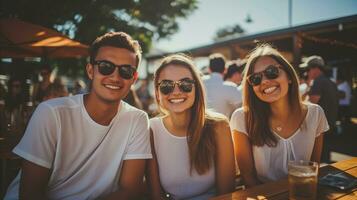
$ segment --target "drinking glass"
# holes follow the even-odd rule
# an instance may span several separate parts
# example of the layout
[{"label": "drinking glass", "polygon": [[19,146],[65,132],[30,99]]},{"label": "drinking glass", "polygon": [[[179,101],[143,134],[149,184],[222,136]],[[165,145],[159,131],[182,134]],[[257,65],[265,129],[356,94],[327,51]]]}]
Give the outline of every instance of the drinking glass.
[{"label": "drinking glass", "polygon": [[298,160],[300,161],[289,161],[288,166],[288,171],[289,193],[289,200],[315,200],[316,198],[317,189],[318,169],[318,164],[317,162]]}]

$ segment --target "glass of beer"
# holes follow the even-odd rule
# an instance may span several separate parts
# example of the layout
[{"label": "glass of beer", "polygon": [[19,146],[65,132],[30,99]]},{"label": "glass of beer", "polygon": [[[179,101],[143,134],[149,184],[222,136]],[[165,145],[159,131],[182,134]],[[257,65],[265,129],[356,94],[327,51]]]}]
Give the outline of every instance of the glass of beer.
[{"label": "glass of beer", "polygon": [[288,171],[289,193],[289,200],[316,200],[317,187],[318,171],[318,164],[317,162],[298,160],[300,161],[289,161],[288,166]]}]

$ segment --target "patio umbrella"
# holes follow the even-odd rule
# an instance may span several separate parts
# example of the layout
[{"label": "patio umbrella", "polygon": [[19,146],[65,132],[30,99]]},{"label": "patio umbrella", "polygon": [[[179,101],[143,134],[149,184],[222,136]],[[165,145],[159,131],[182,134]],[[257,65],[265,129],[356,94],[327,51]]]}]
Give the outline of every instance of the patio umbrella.
[{"label": "patio umbrella", "polygon": [[29,57],[56,58],[65,58],[87,56],[88,54],[88,46],[75,41],[60,33],[54,30],[43,27],[16,19],[0,19],[0,58],[16,58]]}]

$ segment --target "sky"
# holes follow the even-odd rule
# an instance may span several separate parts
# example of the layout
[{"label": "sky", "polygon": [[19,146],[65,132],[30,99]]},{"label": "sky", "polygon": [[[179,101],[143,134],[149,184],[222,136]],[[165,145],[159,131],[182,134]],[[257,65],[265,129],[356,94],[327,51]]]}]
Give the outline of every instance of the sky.
[{"label": "sky", "polygon": [[[180,29],[176,34],[172,35],[170,39],[161,40],[153,44],[154,48],[163,50],[169,52],[175,52],[207,45],[212,44],[216,31],[221,28],[238,24],[246,31],[246,34],[252,34],[289,27],[289,0],[199,0],[198,7],[194,12],[185,19],[178,19]],[[292,4],[292,26],[305,24],[357,14],[357,0],[291,0]],[[251,16],[252,22],[248,24],[245,20],[248,14]]]}]

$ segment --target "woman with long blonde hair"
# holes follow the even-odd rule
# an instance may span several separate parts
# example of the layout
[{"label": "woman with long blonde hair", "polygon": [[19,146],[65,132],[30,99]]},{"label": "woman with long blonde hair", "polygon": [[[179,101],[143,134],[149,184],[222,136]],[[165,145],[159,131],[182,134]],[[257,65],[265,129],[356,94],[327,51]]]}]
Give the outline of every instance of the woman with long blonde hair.
[{"label": "woman with long blonde hair", "polygon": [[235,162],[234,157],[233,144],[228,121],[224,116],[217,113],[210,113],[206,111],[205,106],[204,91],[201,79],[192,60],[187,56],[180,54],[176,54],[164,58],[154,75],[155,95],[158,106],[162,115],[154,118],[150,120],[151,132],[151,138],[153,157],[149,164],[149,171],[148,175],[152,199],[161,199],[169,197],[172,199],[207,199],[213,196],[234,191]]},{"label": "woman with long blonde hair", "polygon": [[323,138],[323,134],[329,129],[324,112],[321,107],[315,104],[308,104],[302,103],[299,93],[298,84],[298,79],[295,70],[283,56],[278,51],[267,44],[262,44],[257,47],[249,56],[246,67],[246,71],[243,80],[243,107],[235,111],[232,116],[230,123],[234,140],[235,149],[235,153],[243,180],[246,186],[250,187],[258,184],[287,177],[287,165],[289,160],[305,160],[320,161]]}]

